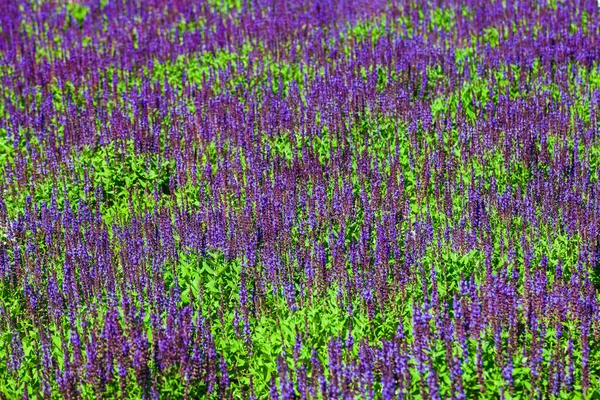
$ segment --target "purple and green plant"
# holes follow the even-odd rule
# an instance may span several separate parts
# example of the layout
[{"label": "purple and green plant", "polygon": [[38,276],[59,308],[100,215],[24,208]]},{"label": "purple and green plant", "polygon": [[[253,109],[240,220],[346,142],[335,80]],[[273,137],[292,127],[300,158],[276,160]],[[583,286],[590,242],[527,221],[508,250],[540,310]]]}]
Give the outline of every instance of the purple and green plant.
[{"label": "purple and green plant", "polygon": [[210,0],[206,1],[160,0],[0,0],[0,221],[0,398],[256,398],[300,399],[519,398],[592,399],[600,396],[600,14],[595,0],[458,2],[358,0]]}]

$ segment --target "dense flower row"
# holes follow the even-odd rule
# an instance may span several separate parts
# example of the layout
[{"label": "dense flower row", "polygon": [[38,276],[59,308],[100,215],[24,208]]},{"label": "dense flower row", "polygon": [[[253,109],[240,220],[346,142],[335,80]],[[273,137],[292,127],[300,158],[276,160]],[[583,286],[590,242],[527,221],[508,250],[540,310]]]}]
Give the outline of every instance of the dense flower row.
[{"label": "dense flower row", "polygon": [[600,393],[600,199],[600,14],[594,1],[535,1],[453,2],[321,1],[75,1],[0,1],[0,89],[0,392],[6,397],[122,398],[458,398],[589,398]]}]

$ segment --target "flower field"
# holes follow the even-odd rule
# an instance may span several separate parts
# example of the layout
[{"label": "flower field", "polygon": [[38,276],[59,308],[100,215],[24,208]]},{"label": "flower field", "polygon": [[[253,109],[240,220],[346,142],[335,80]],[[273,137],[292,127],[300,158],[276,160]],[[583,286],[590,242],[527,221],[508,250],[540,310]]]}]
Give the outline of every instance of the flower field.
[{"label": "flower field", "polygon": [[0,0],[0,399],[600,399],[600,9],[595,0],[321,0]]}]

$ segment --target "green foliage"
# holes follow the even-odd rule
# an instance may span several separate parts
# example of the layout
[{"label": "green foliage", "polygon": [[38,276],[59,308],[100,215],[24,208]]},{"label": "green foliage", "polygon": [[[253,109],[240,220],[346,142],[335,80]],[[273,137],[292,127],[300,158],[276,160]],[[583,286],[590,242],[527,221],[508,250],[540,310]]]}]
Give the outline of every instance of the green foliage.
[{"label": "green foliage", "polygon": [[440,28],[447,32],[451,31],[455,24],[455,10],[449,7],[447,8],[436,8],[430,11],[431,15],[431,22],[434,28]]},{"label": "green foliage", "polygon": [[73,1],[74,2],[67,2],[66,6],[67,14],[67,18],[70,18],[72,22],[77,24],[81,29],[87,15],[91,10],[86,6]]}]

